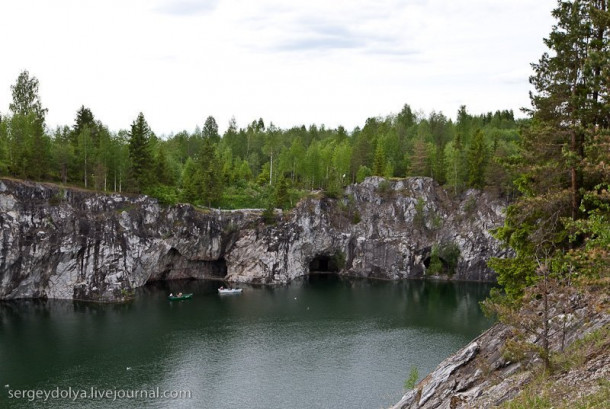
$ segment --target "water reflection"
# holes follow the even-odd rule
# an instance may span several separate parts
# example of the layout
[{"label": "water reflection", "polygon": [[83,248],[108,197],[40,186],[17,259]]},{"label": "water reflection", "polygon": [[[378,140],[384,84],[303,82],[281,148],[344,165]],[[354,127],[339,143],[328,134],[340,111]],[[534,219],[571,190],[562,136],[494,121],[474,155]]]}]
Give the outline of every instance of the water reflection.
[{"label": "water reflection", "polygon": [[[134,302],[120,305],[96,304],[67,301],[25,301],[0,303],[0,383],[26,388],[82,387],[190,389],[194,399],[171,402],[172,407],[193,407],[229,408],[240,405],[251,407],[384,407],[400,398],[404,381],[411,366],[417,366],[422,374],[429,372],[443,358],[453,352],[490,325],[478,310],[478,302],[486,296],[491,287],[478,284],[410,281],[396,282],[346,279],[333,276],[312,276],[284,287],[246,287],[243,294],[236,296],[219,296],[216,290],[222,283],[214,281],[190,281],[158,283],[137,290]],[[0,407],[29,407],[27,403],[8,399],[5,391],[0,391]],[[167,299],[169,292],[195,293],[193,299],[175,302]],[[140,401],[135,406],[168,407],[168,401]],[[80,407],[104,407],[103,401],[80,402]],[[132,407],[135,402],[117,402],[112,407]],[[48,407],[63,407],[66,402],[54,401]]]}]

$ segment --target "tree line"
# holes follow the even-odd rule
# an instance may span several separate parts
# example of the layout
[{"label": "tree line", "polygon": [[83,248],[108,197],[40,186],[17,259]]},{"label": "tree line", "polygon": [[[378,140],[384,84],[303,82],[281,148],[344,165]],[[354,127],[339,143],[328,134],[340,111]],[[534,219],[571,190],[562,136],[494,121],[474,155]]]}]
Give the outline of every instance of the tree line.
[{"label": "tree line", "polygon": [[[553,371],[555,356],[562,351],[552,351],[549,340],[558,334],[563,349],[566,331],[578,308],[602,308],[610,286],[610,13],[606,0],[560,0],[552,13],[557,21],[550,34],[544,41],[549,50],[532,66],[534,71],[530,81],[535,90],[531,95],[530,121],[521,130],[517,154],[505,163],[511,168],[519,195],[507,209],[504,225],[494,235],[515,251],[515,257],[491,260],[489,264],[497,273],[504,292],[494,291],[485,306],[517,329],[515,341],[507,347],[506,355],[521,358],[532,354],[543,359],[547,370]],[[527,339],[540,340],[539,346],[528,345]],[[583,300],[592,300],[587,307]]]},{"label": "tree line", "polygon": [[11,87],[13,100],[9,105],[9,114],[0,117],[0,174],[25,179],[55,181],[101,191],[146,193],[169,203],[181,201],[208,206],[234,207],[290,207],[306,191],[323,190],[330,195],[338,195],[343,187],[372,175],[388,177],[430,176],[457,194],[468,188],[485,188],[494,190],[501,195],[510,195],[513,191],[508,174],[500,163],[516,153],[520,127],[523,121],[515,119],[512,110],[478,115],[469,114],[465,106],[459,108],[456,122],[436,111],[426,116],[405,105],[398,114],[368,118],[362,128],[357,127],[349,132],[342,126],[333,129],[315,125],[282,129],[260,118],[239,129],[233,117],[222,135],[214,117],[210,116],[192,132],[182,131],[167,137],[158,137],[150,128],[142,112],[135,118],[129,129],[113,132],[85,106],[77,110],[73,124],[50,130],[45,127],[46,109],[42,105],[38,91],[39,81],[24,70]]}]

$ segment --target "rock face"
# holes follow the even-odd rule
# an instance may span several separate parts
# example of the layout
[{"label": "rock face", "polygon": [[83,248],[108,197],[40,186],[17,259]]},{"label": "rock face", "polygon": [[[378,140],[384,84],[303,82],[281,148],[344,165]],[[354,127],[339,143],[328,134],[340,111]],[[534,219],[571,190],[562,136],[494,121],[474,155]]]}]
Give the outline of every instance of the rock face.
[{"label": "rock face", "polygon": [[[102,301],[117,301],[125,298],[133,289],[150,281],[186,278],[220,278],[235,282],[276,284],[288,282],[313,270],[334,271],[340,274],[391,279],[423,277],[429,268],[434,247],[440,250],[441,273],[453,273],[451,278],[458,280],[493,281],[496,277],[484,264],[489,257],[507,255],[487,230],[501,224],[505,203],[471,190],[455,200],[429,178],[415,178],[393,181],[373,177],[360,184],[349,186],[342,198],[309,197],[303,200],[292,211],[276,214],[276,223],[266,225],[259,210],[226,211],[198,210],[189,205],[163,206],[146,196],[108,195],[44,184],[0,179],[0,299],[31,298],[57,298]],[[460,252],[453,262],[442,251],[447,247]]]},{"label": "rock face", "polygon": [[[504,324],[498,323],[455,354],[439,364],[437,368],[417,385],[415,389],[408,391],[392,409],[437,409],[482,408],[496,407],[514,398],[530,384],[540,373],[543,361],[536,355],[526,355],[518,362],[510,361],[504,353],[507,341],[515,339],[514,329]],[[583,352],[582,363],[566,370],[557,371],[548,381],[554,385],[554,393],[563,399],[566,403],[598,391],[610,376],[610,356],[607,352],[610,345],[610,340],[598,335],[597,348],[587,352]],[[608,311],[610,298],[607,294],[602,297],[587,295],[574,299],[575,310],[567,317],[565,331],[550,331],[549,336],[549,348],[552,354],[567,349],[577,340],[581,340],[596,331],[610,326],[610,315]],[[529,340],[533,346],[542,347],[542,338],[534,338]],[[557,322],[554,327],[561,327]]]}]

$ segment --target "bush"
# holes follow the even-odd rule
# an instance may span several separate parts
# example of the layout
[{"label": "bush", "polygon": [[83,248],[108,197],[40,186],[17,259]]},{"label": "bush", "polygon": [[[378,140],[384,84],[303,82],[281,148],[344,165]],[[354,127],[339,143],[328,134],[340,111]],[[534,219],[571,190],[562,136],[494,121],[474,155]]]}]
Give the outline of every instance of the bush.
[{"label": "bush", "polygon": [[265,224],[267,225],[271,225],[275,224],[277,220],[276,219],[273,206],[269,206],[267,207],[266,207],[262,214],[263,219]]},{"label": "bush", "polygon": [[446,274],[453,275],[457,267],[460,255],[459,247],[455,243],[451,242],[446,244],[436,245],[432,247],[430,258],[430,263],[426,272],[426,273],[431,275]]},{"label": "bush", "polygon": [[404,387],[407,391],[408,390],[414,389],[419,377],[419,375],[417,367],[412,366],[409,375],[409,377],[405,380]]},{"label": "bush", "polygon": [[442,245],[439,249],[439,257],[443,259],[447,265],[448,272],[450,275],[454,274],[457,267],[460,255],[460,251],[459,247],[456,243],[452,242]]},{"label": "bush", "polygon": [[425,202],[423,198],[419,197],[415,206],[415,214],[413,219],[413,223],[416,228],[423,229],[426,227],[426,223],[425,217],[426,219],[425,210]]},{"label": "bush", "polygon": [[383,197],[389,197],[393,192],[392,186],[391,185],[389,181],[385,180],[384,180],[379,183],[377,190],[378,194]]},{"label": "bush", "polygon": [[439,250],[437,245],[433,246],[431,251],[430,262],[426,273],[430,275],[437,275],[443,273],[444,267],[443,269],[443,264],[439,256]]},{"label": "bush", "polygon": [[173,205],[179,202],[179,197],[175,187],[168,186],[160,185],[147,189],[145,193],[150,196],[157,199],[160,204],[165,205]]},{"label": "bush", "polygon": [[65,196],[64,190],[62,188],[60,191],[49,198],[49,205],[52,206],[57,206],[61,204]]},{"label": "bush", "polygon": [[372,172],[373,173],[371,169],[365,166],[360,166],[356,174],[356,181],[359,183],[363,182],[366,177],[371,176],[372,176]]},{"label": "bush", "polygon": [[346,261],[346,257],[344,253],[341,251],[337,251],[332,257],[332,263],[336,266],[338,270],[341,270],[345,268]]}]

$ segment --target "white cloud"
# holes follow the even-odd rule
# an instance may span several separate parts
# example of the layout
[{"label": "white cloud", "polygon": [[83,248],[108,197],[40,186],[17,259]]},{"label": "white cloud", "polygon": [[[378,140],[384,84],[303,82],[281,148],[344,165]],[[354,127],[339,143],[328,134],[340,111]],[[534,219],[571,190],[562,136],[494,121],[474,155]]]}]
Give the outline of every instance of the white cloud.
[{"label": "white cloud", "polygon": [[450,2],[438,0],[398,1],[311,0],[307,1],[241,0],[108,0],[104,1],[82,0],[8,0],[0,3],[3,62],[0,66],[0,111],[5,112],[11,99],[10,88],[23,68],[40,79],[42,103],[49,108],[48,125],[72,124],[77,109],[82,105],[90,107],[96,116],[114,130],[127,128],[141,110],[157,134],[193,129],[212,114],[223,128],[233,114],[241,126],[259,117],[283,127],[315,123],[351,128],[363,124],[367,117],[399,111],[404,103],[425,111],[439,110],[452,117],[462,103],[475,113],[499,109],[517,109],[528,104],[530,63],[536,61],[544,50],[542,38],[548,34],[553,23],[550,13],[556,1],[507,0]]}]

